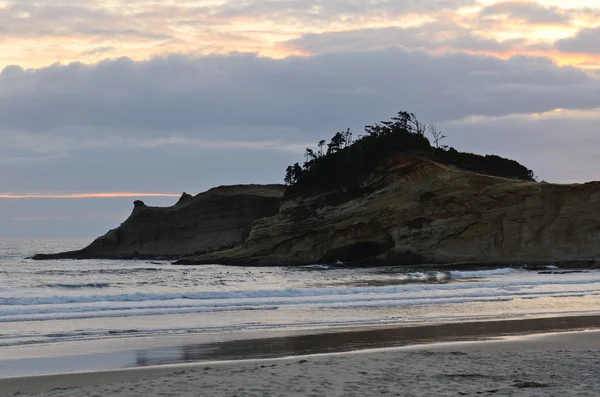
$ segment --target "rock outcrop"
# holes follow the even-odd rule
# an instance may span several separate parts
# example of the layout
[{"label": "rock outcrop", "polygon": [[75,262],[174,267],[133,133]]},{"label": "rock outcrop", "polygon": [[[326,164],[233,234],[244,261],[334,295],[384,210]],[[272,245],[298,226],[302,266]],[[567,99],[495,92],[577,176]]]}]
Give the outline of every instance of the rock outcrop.
[{"label": "rock outcrop", "polygon": [[244,243],[232,249],[181,259],[178,264],[218,263],[243,265],[306,264],[337,262],[406,264],[474,262],[484,264],[592,263],[600,257],[600,183],[562,185],[500,178],[457,169],[418,155],[393,157],[356,188],[336,191],[308,192],[284,197],[279,214],[257,221]]},{"label": "rock outcrop", "polygon": [[248,236],[254,222],[260,218],[277,215],[285,188],[281,185],[239,185],[218,187],[194,196],[184,193],[176,204],[170,207],[149,207],[139,200],[134,202],[133,212],[123,224],[95,240],[88,246],[81,250],[56,254],[38,254],[33,259],[50,259],[71,258],[75,259],[102,258],[120,259],[125,258],[172,258],[194,253],[209,252],[234,245],[244,241]]}]

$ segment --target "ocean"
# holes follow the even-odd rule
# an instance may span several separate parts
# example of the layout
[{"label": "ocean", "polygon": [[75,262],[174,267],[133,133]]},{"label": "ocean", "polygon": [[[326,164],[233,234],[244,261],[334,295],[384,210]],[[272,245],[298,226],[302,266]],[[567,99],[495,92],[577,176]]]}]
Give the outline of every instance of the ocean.
[{"label": "ocean", "polygon": [[533,271],[515,267],[477,271],[408,270],[395,266],[358,268],[320,264],[296,267],[230,267],[214,265],[179,267],[163,261],[74,260],[34,261],[26,258],[34,253],[55,252],[79,248],[90,242],[82,240],[31,240],[1,239],[0,244],[0,347],[118,338],[218,333],[229,334],[262,331],[329,329],[389,325],[451,322],[482,319],[499,319],[600,313],[600,271],[563,272],[549,265],[547,271]]}]

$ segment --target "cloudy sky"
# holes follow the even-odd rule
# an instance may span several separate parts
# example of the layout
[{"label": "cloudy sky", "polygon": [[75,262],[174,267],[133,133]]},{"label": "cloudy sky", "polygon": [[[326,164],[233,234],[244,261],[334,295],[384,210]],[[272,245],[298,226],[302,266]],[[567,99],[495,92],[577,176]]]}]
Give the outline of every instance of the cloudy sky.
[{"label": "cloudy sky", "polygon": [[399,109],[415,112],[422,121],[434,123],[448,136],[447,143],[460,149],[513,157],[533,170],[543,180],[562,183],[600,180],[600,0],[160,0],[0,0],[0,237],[94,237],[119,224],[131,211],[134,198],[156,205],[171,205],[183,191],[194,194],[220,184],[281,182],[285,166],[301,159],[303,149],[348,127],[359,134],[366,124],[391,118]]}]

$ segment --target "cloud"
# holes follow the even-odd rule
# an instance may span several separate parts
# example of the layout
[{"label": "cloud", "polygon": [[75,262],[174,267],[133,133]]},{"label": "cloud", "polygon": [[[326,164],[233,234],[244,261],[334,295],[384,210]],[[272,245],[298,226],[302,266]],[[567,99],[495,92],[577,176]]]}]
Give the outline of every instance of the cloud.
[{"label": "cloud", "polygon": [[[159,2],[149,0],[101,2],[89,1],[72,2],[61,0],[17,1],[13,0],[8,7],[0,8],[0,35],[10,38],[10,43],[3,47],[4,65],[11,61],[27,66],[47,65],[60,60],[93,63],[109,57],[127,56],[139,60],[166,53],[224,54],[239,51],[280,58],[290,55],[308,55],[304,52],[294,52],[291,39],[307,46],[323,34],[323,38],[335,42],[343,37],[335,37],[337,33],[348,32],[348,36],[364,33],[367,37],[354,39],[354,48],[375,49],[387,43],[413,48],[490,53],[504,51],[527,53],[529,45],[548,44],[572,34],[576,26],[595,26],[599,14],[592,8],[555,7],[532,1],[495,2],[486,6],[475,0],[288,0],[209,1]],[[330,50],[321,48],[319,52]]]},{"label": "cloud", "polygon": [[[113,9],[99,7],[90,2],[81,2],[77,5],[61,1],[55,2],[42,1],[38,2],[17,2],[13,1],[8,8],[0,8],[0,24],[3,28],[3,35],[7,36],[36,37],[87,35],[86,36],[102,37],[106,39],[114,38],[133,37],[146,40],[163,40],[172,37],[164,32],[157,32],[155,26],[153,30],[142,21],[132,22],[128,15]],[[131,28],[135,25],[139,28]]]},{"label": "cloud", "polygon": [[330,21],[346,17],[367,17],[371,15],[387,15],[392,16],[453,10],[477,5],[477,1],[473,0],[365,0],[361,1],[335,0],[324,1],[314,0],[291,0],[286,1],[272,0],[251,0],[246,2],[239,2],[227,1],[213,8],[215,15],[222,18],[243,17],[261,17],[274,18],[291,17],[301,19],[318,19]]},{"label": "cloud", "polygon": [[34,133],[61,139],[99,138],[97,142],[117,135],[116,143],[139,138],[150,139],[172,135],[211,140],[236,140],[304,142],[306,137],[325,129],[339,129],[341,121],[353,125],[391,114],[400,109],[411,109],[434,121],[460,118],[472,115],[498,115],[541,112],[557,108],[592,108],[600,105],[597,93],[600,81],[574,68],[557,66],[545,58],[514,57],[506,61],[491,57],[456,54],[433,55],[393,48],[375,51],[331,53],[305,58],[294,57],[278,60],[247,54],[202,57],[170,56],[139,62],[124,58],[91,66],[81,64],[59,65],[33,70],[7,68],[0,75],[0,129],[7,138]]},{"label": "cloud", "polygon": [[600,179],[598,156],[598,147],[600,147],[600,137],[597,133],[597,126],[600,122],[600,109],[592,109],[588,111],[578,111],[558,110],[532,115],[512,115],[497,117],[468,118],[441,124],[439,127],[445,131],[449,137],[445,143],[459,147],[467,147],[475,152],[486,154],[497,154],[518,159],[537,174],[539,178],[554,182],[574,183]]},{"label": "cloud", "polygon": [[[349,127],[359,135],[366,124],[390,118],[399,110],[413,111],[424,121],[443,125],[474,117],[494,118],[545,112],[557,109],[594,109],[600,107],[599,78],[571,67],[558,67],[550,59],[519,56],[504,60],[493,57],[461,53],[436,55],[393,47],[367,51],[342,51],[311,56],[274,59],[248,54],[201,56],[174,55],[137,62],[126,58],[89,65],[80,64],[56,65],[40,69],[6,68],[0,74],[0,155],[3,169],[12,171],[0,175],[3,189],[18,195],[29,192],[86,192],[178,192],[195,189],[201,190],[222,184],[279,182],[285,166],[302,159],[302,149]],[[469,140],[459,148],[470,149]],[[519,159],[533,157],[521,152]],[[458,127],[454,126],[447,133],[452,134]]]},{"label": "cloud", "polygon": [[45,221],[57,221],[68,220],[72,218],[64,217],[17,217],[15,218],[11,218],[11,220],[16,221],[34,222]]},{"label": "cloud", "polygon": [[596,28],[584,29],[580,31],[573,37],[558,40],[555,44],[555,48],[564,53],[572,53],[593,54],[600,55],[600,28]]},{"label": "cloud", "polygon": [[99,46],[101,47],[96,47],[92,49],[88,50],[82,52],[82,55],[93,55],[104,54],[112,52],[112,51],[116,50],[116,47],[110,46]]},{"label": "cloud", "polygon": [[[323,28],[331,24],[363,23],[367,20],[378,21],[396,19],[401,16],[451,11],[477,4],[475,0],[322,0],[250,0],[242,2],[228,0],[218,3],[196,2],[180,2],[176,4],[163,4],[150,0],[140,0],[123,3],[118,6],[90,1],[77,2],[41,0],[35,2],[19,0],[12,0],[8,7],[0,8],[0,23],[6,35],[17,36],[42,37],[78,35],[101,37],[105,39],[130,36],[150,40],[159,40],[178,37],[183,39],[202,35],[208,28],[218,34],[230,34],[243,33],[239,37],[261,33],[277,34],[317,27]],[[193,27],[194,31],[186,30],[182,34],[180,26]]]},{"label": "cloud", "polygon": [[[170,136],[151,139],[140,142],[139,146],[145,148],[151,148],[160,147],[168,145],[194,147],[204,149],[228,150],[232,149],[255,150],[267,150],[288,151],[292,153],[298,153],[303,151],[307,144],[305,143],[293,143],[282,141],[256,141],[246,140],[248,141],[230,140],[210,140],[194,138],[189,138],[178,136]],[[249,132],[251,136],[251,131],[247,131]]]},{"label": "cloud", "polygon": [[363,29],[335,32],[329,32],[318,34],[307,34],[295,39],[282,43],[281,46],[290,50],[306,51],[312,54],[340,51],[367,50],[383,49],[393,46],[400,46],[407,49],[423,49],[431,51],[442,50],[485,52],[506,52],[516,48],[525,42],[521,39],[506,40],[502,42],[493,39],[477,36],[472,30],[454,23],[446,23],[434,22],[415,27],[402,28],[395,27]]},{"label": "cloud", "polygon": [[495,17],[502,16],[512,20],[518,20],[533,24],[564,24],[568,23],[572,20],[573,16],[570,12],[555,6],[547,6],[531,1],[506,1],[492,4],[483,8],[480,13],[480,17]]}]

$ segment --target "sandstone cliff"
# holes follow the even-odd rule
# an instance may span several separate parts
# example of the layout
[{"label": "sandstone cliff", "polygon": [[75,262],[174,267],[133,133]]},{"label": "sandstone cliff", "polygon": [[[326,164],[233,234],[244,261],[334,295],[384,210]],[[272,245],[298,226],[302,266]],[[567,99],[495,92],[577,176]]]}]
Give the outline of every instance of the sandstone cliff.
[{"label": "sandstone cliff", "polygon": [[70,258],[80,259],[91,258],[176,257],[196,252],[211,251],[227,246],[238,244],[246,239],[254,222],[259,219],[277,214],[285,187],[281,185],[238,185],[217,187],[193,197],[184,193],[176,204],[170,207],[150,207],[139,201],[134,202],[134,211],[123,224],[95,240],[87,247],[81,250],[56,254],[34,256],[34,259],[47,259]]},{"label": "sandstone cliff", "polygon": [[475,262],[485,264],[567,263],[600,259],[600,183],[562,185],[507,179],[460,170],[417,155],[395,157],[380,167],[358,187],[348,190],[305,193],[284,197],[279,214],[257,221],[245,242],[235,248],[211,254],[198,255],[180,260],[179,264],[223,263],[228,264],[304,264],[337,262],[410,264],[425,263]]}]

